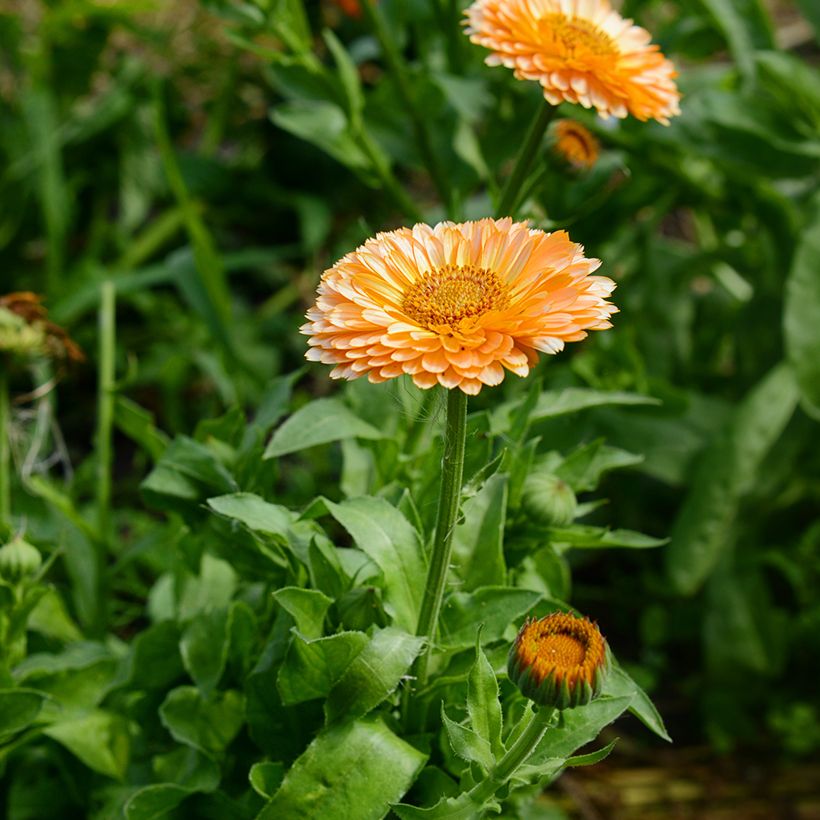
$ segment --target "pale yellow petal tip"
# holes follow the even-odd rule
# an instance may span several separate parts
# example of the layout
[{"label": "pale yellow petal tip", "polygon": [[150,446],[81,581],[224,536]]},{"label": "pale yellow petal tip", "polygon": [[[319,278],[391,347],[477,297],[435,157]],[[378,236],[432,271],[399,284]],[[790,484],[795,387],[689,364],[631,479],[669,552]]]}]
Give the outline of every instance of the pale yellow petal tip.
[{"label": "pale yellow petal tip", "polygon": [[587,330],[605,329],[617,308],[606,299],[615,285],[609,278],[591,275],[600,262],[583,257],[583,250],[562,231],[549,234],[508,218],[405,228],[379,234],[323,272],[315,301],[301,330],[309,336],[307,359],[335,365],[331,378],[354,379],[365,375],[376,383],[408,374],[422,390],[439,385],[474,395],[484,387],[501,384],[507,371],[524,378],[538,361],[538,351],[557,354],[567,342],[584,339]]},{"label": "pale yellow petal tip", "polygon": [[529,0],[476,0],[465,12],[467,26],[465,30],[472,42],[491,50],[485,62],[492,66],[502,65],[513,70],[517,79],[537,81],[542,87],[545,99],[555,106],[564,101],[595,109],[603,117],[623,118],[630,114],[641,120],[654,119],[667,126],[670,118],[679,114],[680,95],[674,80],[677,74],[673,65],[651,41],[648,31],[620,17],[607,0],[593,0],[583,3],[572,0],[541,0],[536,5]]}]

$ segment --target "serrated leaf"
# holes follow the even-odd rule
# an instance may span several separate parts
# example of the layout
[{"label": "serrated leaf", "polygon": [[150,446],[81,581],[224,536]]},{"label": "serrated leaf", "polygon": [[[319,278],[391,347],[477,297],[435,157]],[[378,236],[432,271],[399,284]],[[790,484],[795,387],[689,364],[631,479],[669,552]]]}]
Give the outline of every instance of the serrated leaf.
[{"label": "serrated leaf", "polygon": [[476,657],[467,679],[467,708],[470,719],[470,725],[477,735],[488,743],[492,753],[497,756],[503,754],[503,747],[501,738],[502,730],[502,717],[498,685],[495,673],[481,647],[480,640],[476,640]]},{"label": "serrated leaf", "polygon": [[493,766],[495,759],[488,741],[469,728],[453,721],[447,716],[442,701],[441,710],[441,717],[451,748],[456,755],[466,761],[478,763],[487,772]]},{"label": "serrated leaf", "polygon": [[384,499],[373,497],[363,497],[345,501],[340,504],[325,502],[330,513],[351,535],[359,548],[371,558],[383,573],[385,610],[393,617],[395,625],[410,633],[415,633],[426,576],[426,569],[419,538],[417,532],[402,514]]},{"label": "serrated leaf", "polygon": [[357,416],[338,399],[330,398],[315,400],[301,408],[288,418],[275,432],[265,451],[263,458],[275,458],[311,447],[349,438],[379,439],[383,437],[383,433]]},{"label": "serrated leaf", "polygon": [[780,435],[794,412],[798,399],[798,391],[793,372],[782,363],[769,373],[744,399],[719,438],[700,459],[693,485],[672,528],[671,542],[666,551],[667,571],[674,588],[682,594],[693,594],[713,570],[724,548],[731,541],[731,528],[742,496],[751,488],[764,457]]},{"label": "serrated leaf", "polygon": [[301,817],[344,818],[348,820],[378,820],[386,815],[391,805],[399,800],[410,786],[425,762],[426,756],[394,734],[380,719],[362,719],[352,722],[334,726],[320,733],[289,770],[280,788],[258,816],[257,820],[276,820]]},{"label": "serrated leaf", "polygon": [[452,561],[454,572],[462,581],[461,590],[467,592],[482,586],[503,585],[506,580],[506,567],[503,548],[504,527],[506,515],[508,477],[496,473],[488,479],[478,493],[463,503],[463,521],[456,526],[453,537],[453,556]]},{"label": "serrated leaf", "polygon": [[369,642],[353,660],[329,693],[325,706],[325,715],[328,723],[347,717],[353,719],[361,717],[377,706],[395,690],[424,645],[424,639],[394,628],[388,627],[374,632]]}]

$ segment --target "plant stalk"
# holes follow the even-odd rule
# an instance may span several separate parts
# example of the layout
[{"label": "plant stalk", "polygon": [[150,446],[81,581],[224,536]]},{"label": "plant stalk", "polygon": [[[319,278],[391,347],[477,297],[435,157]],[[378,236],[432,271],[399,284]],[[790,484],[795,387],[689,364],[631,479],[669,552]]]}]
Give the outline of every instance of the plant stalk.
[{"label": "plant stalk", "polygon": [[427,119],[416,102],[407,66],[386,23],[382,12],[372,0],[362,0],[361,7],[381,47],[385,60],[394,80],[399,97],[411,120],[422,158],[444,203],[448,212],[452,217],[453,207],[451,186],[433,146]]},{"label": "plant stalk", "polygon": [[517,158],[512,172],[505,185],[496,210],[496,217],[515,216],[515,210],[518,204],[522,188],[535,156],[541,144],[544,134],[558,107],[549,104],[541,100],[536,114],[531,123],[524,142]]},{"label": "plant stalk", "polygon": [[10,493],[11,475],[11,454],[10,449],[11,421],[7,363],[0,358],[0,524],[11,532],[11,497]]},{"label": "plant stalk", "polygon": [[116,314],[116,289],[113,281],[107,280],[101,284],[100,303],[98,318],[99,346],[98,397],[98,406],[95,445],[97,456],[96,496],[97,508],[97,525],[102,542],[107,543],[110,536],[110,514],[112,478],[112,436],[114,412],[115,390]]},{"label": "plant stalk", "polygon": [[533,752],[546,732],[550,721],[554,713],[555,709],[542,707],[534,711],[530,718],[529,722],[517,739],[485,779],[472,788],[469,793],[471,799],[478,804],[482,804],[492,797],[502,787]]},{"label": "plant stalk", "polygon": [[427,681],[429,660],[435,640],[439,616],[450,562],[453,534],[459,507],[465,454],[467,395],[457,387],[448,391],[447,413],[437,518],[429,566],[416,634],[426,638],[425,648],[416,660],[414,671],[417,689],[423,688]]}]

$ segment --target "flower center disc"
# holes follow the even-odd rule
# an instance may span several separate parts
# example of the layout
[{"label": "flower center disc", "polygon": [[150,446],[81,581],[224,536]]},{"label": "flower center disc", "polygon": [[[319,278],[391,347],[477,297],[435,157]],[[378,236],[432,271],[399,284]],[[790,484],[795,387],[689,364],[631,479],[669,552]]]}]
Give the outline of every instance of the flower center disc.
[{"label": "flower center disc", "polygon": [[542,637],[538,644],[538,653],[539,657],[558,667],[566,668],[583,665],[586,654],[586,645],[573,635],[565,633],[553,633]]},{"label": "flower center disc", "polygon": [[580,18],[572,18],[559,13],[553,13],[540,18],[538,22],[544,37],[548,40],[552,40],[563,47],[564,54],[569,57],[600,56],[611,56],[618,53],[615,43],[610,37],[587,20]]},{"label": "flower center disc", "polygon": [[470,265],[463,266],[447,265],[436,270],[426,273],[405,292],[402,302],[402,310],[410,317],[421,325],[431,329],[445,325],[450,326],[456,325],[463,319],[480,316],[491,310],[503,309],[509,304],[509,298],[506,286],[493,271]]}]

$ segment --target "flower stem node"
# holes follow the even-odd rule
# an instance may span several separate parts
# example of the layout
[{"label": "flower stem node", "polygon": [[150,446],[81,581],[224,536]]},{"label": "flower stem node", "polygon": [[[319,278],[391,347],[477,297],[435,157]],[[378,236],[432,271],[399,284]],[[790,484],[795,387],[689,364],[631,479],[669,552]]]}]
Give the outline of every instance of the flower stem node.
[{"label": "flower stem node", "polygon": [[38,549],[18,536],[10,542],[0,547],[0,579],[12,584],[18,583],[27,577],[36,574],[42,565],[42,558]]},{"label": "flower stem node", "polygon": [[527,476],[523,490],[523,503],[526,513],[539,523],[550,526],[561,527],[569,525],[574,519],[577,512],[577,502],[575,494],[569,485],[553,474],[542,471],[536,471]]},{"label": "flower stem node", "polygon": [[540,619],[528,619],[519,632],[508,657],[508,676],[524,695],[538,705],[562,710],[587,704],[599,695],[610,667],[608,647],[596,624],[584,617],[557,612]]}]

